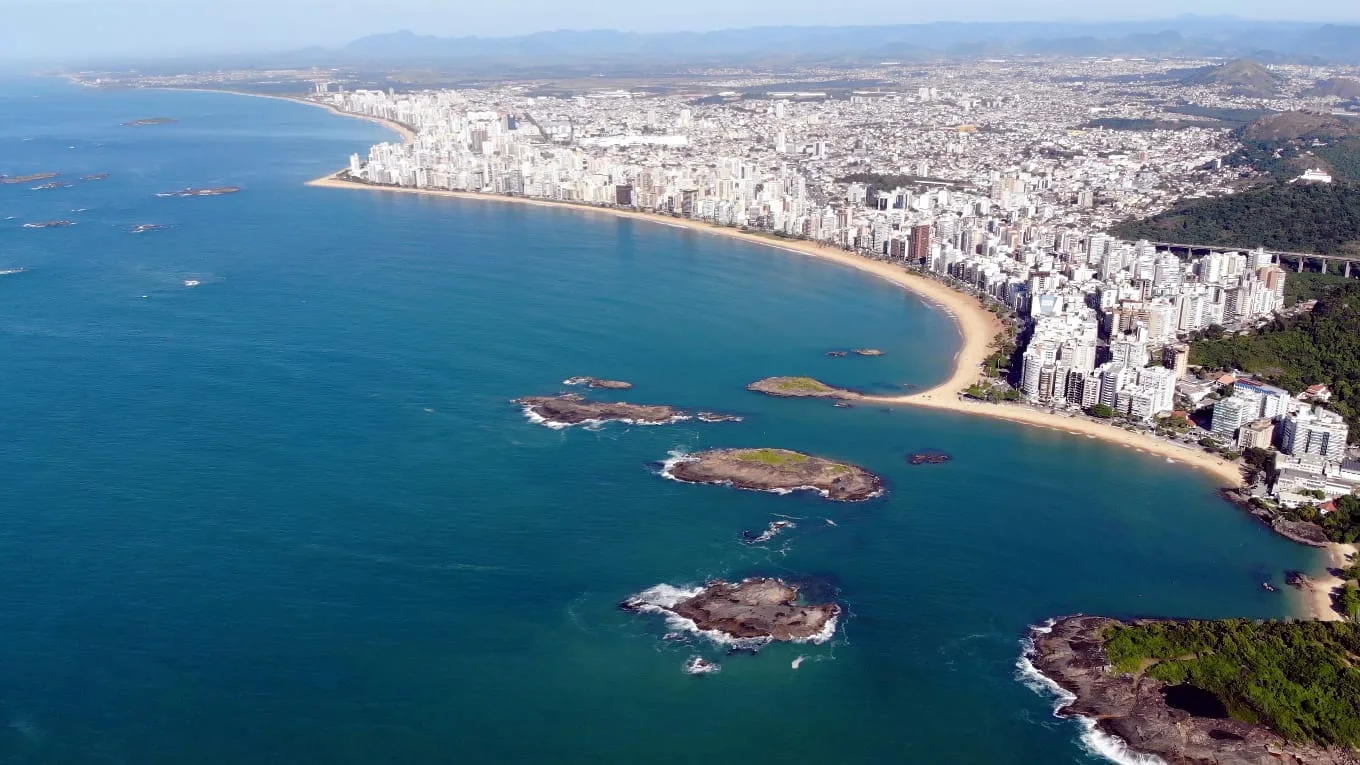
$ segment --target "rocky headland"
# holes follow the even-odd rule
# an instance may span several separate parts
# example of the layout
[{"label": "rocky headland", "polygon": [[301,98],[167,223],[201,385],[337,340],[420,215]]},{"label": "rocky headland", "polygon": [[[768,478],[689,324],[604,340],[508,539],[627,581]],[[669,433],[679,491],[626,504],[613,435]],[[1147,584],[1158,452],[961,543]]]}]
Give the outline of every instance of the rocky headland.
[{"label": "rocky headland", "polygon": [[586,376],[570,377],[562,382],[564,385],[575,386],[584,386],[589,388],[619,390],[624,390],[631,389],[635,386],[630,382],[615,380],[611,380]]},{"label": "rocky headland", "polygon": [[610,421],[619,421],[635,424],[657,425],[668,424],[688,419],[689,415],[682,411],[666,405],[650,405],[615,402],[611,403],[591,401],[577,394],[563,394],[556,396],[532,396],[515,399],[513,403],[523,406],[526,413],[531,419],[551,427],[561,427]]},{"label": "rocky headland", "polygon": [[652,588],[624,601],[620,606],[626,610],[645,613],[663,613],[692,622],[694,630],[715,633],[739,641],[795,641],[824,642],[834,634],[836,619],[842,609],[835,603],[803,605],[798,603],[798,587],[774,578],[750,578],[737,583],[715,580],[696,591],[679,590],[666,586]]},{"label": "rocky headland", "polygon": [[759,380],[748,385],[747,390],[777,397],[796,398],[801,397],[847,399],[859,397],[855,393],[834,387],[810,377],[770,377]]},{"label": "rocky headland", "polygon": [[[1172,765],[1355,765],[1360,761],[1354,749],[1287,740],[1266,726],[1234,719],[1222,701],[1212,694],[1184,683],[1172,685],[1146,674],[1157,661],[1144,659],[1136,673],[1118,673],[1106,652],[1106,631],[1112,627],[1157,624],[1155,620],[1128,622],[1093,616],[1074,616],[1057,620],[1050,628],[1035,628],[1026,658],[1039,673],[1068,693],[1070,698],[1058,711],[1059,716],[1079,716],[1092,720],[1099,730],[1122,739],[1131,749],[1158,757]],[[1180,659],[1193,660],[1193,654]]]},{"label": "rocky headland", "polygon": [[741,489],[787,493],[802,490],[817,491],[828,499],[839,501],[860,501],[883,495],[883,482],[880,477],[862,468],[784,449],[760,448],[756,449],[720,449],[682,456],[668,460],[662,474],[677,480],[690,483],[727,484]]},{"label": "rocky headland", "polygon": [[1327,547],[1331,542],[1323,528],[1315,523],[1290,519],[1279,512],[1252,501],[1252,497],[1244,491],[1233,489],[1220,489],[1220,495],[1249,512],[1277,533],[1297,543],[1320,548]]}]

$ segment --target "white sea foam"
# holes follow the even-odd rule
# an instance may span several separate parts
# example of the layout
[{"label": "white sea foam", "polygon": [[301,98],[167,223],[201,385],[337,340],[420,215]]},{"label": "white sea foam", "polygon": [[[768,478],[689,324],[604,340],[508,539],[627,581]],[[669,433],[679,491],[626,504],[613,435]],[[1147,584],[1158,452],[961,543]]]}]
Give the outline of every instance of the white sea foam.
[{"label": "white sea foam", "polygon": [[25,272],[25,268],[17,268],[15,269],[8,269],[0,270],[0,276],[16,274]]},{"label": "white sea foam", "polygon": [[[1124,740],[1101,731],[1093,719],[1078,715],[1062,715],[1061,711],[1076,701],[1078,697],[1036,669],[1032,661],[1035,645],[1033,639],[1027,637],[1021,641],[1022,653],[1016,664],[1016,678],[1027,687],[1039,694],[1052,696],[1055,700],[1052,713],[1058,719],[1074,719],[1081,728],[1080,741],[1083,748],[1090,754],[1104,758],[1120,765],[1166,765],[1165,761],[1153,755],[1131,751]],[[1037,634],[1051,634],[1055,621],[1049,620],[1043,624],[1031,628],[1031,632]]]},{"label": "white sea foam", "polygon": [[822,629],[816,634],[803,638],[794,638],[790,642],[802,644],[803,643],[808,643],[820,645],[830,641],[834,636],[838,625],[839,617],[833,616],[827,620]]},{"label": "white sea foam", "polygon": [[701,657],[697,656],[693,656],[686,662],[684,670],[687,674],[694,675],[700,675],[716,673],[721,671],[721,666],[715,663],[709,662]]},{"label": "white sea foam", "polygon": [[741,649],[757,650],[771,642],[772,638],[738,638],[718,630],[703,630],[692,620],[679,615],[670,610],[679,603],[702,593],[706,589],[702,587],[687,589],[665,584],[660,584],[639,593],[626,601],[630,608],[641,613],[659,614],[665,617],[665,624],[668,631],[689,633],[706,638],[719,645]]},{"label": "white sea foam", "polygon": [[590,418],[577,423],[566,423],[548,419],[535,412],[532,405],[525,405],[522,410],[526,418],[531,424],[538,424],[556,430],[562,430],[567,428],[580,426],[588,430],[596,430],[610,422],[619,422],[623,424],[645,426],[673,424],[691,419],[688,415],[676,415],[665,420],[656,422],[627,419],[608,419]]},{"label": "white sea foam", "polygon": [[797,670],[808,657],[804,655],[800,655],[794,659],[791,664],[792,669]]}]

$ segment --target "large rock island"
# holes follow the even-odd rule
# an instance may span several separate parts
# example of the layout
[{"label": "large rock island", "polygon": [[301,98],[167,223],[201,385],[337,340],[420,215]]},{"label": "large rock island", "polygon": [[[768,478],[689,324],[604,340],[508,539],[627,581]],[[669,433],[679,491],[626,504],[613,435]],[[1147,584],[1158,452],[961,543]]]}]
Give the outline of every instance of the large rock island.
[{"label": "large rock island", "polygon": [[588,423],[619,421],[635,424],[656,425],[667,424],[688,419],[689,415],[672,407],[664,405],[648,405],[619,402],[612,403],[591,401],[577,394],[564,394],[556,396],[533,396],[516,399],[512,402],[523,406],[526,414],[531,420],[553,427],[563,427]]},{"label": "large rock island", "polygon": [[804,605],[798,603],[798,587],[775,578],[750,578],[735,584],[715,579],[699,590],[687,591],[663,585],[649,589],[623,602],[620,606],[627,610],[646,613],[664,613],[692,623],[692,629],[740,641],[793,641],[824,642],[833,635],[840,607],[834,603]]},{"label": "large rock island", "polygon": [[1360,663],[1360,625],[1332,622],[1260,622],[1241,620],[1175,622],[1159,620],[1121,621],[1104,617],[1077,616],[1060,619],[1049,628],[1035,628],[1027,658],[1038,672],[1070,694],[1059,715],[1087,717],[1103,732],[1119,737],[1132,749],[1157,756],[1171,765],[1357,765],[1360,736]]},{"label": "large rock island", "polygon": [[784,449],[761,448],[757,449],[720,449],[674,458],[665,464],[663,474],[676,480],[692,483],[728,484],[741,489],[780,492],[785,493],[798,490],[813,490],[834,501],[858,501],[880,496],[883,492],[883,483],[880,477],[862,468]]}]

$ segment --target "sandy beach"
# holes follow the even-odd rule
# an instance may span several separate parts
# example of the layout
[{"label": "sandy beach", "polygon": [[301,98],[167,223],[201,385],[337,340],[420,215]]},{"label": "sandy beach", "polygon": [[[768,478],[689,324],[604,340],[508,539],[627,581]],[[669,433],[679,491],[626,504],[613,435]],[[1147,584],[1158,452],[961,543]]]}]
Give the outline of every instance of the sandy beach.
[{"label": "sandy beach", "polygon": [[785,241],[697,221],[637,211],[577,205],[552,201],[467,192],[371,185],[342,180],[335,174],[308,182],[313,187],[355,189],[386,193],[410,193],[489,202],[571,208],[585,213],[616,216],[709,233],[810,256],[855,269],[897,285],[938,306],[952,317],[963,338],[950,378],[926,391],[901,396],[868,398],[876,403],[917,406],[1007,420],[1081,437],[1090,437],[1159,456],[1212,474],[1227,486],[1241,486],[1242,480],[1239,466],[1205,452],[1139,433],[1133,433],[1114,426],[1059,414],[1052,414],[1018,405],[993,404],[962,398],[961,393],[981,378],[981,369],[1003,327],[999,319],[973,297],[957,291],[944,284],[893,265],[820,244],[796,240]]},{"label": "sandy beach", "polygon": [[1304,589],[1307,613],[1312,618],[1324,621],[1342,621],[1344,617],[1333,608],[1332,601],[1335,591],[1346,584],[1344,579],[1329,573],[1326,569],[1343,568],[1349,565],[1351,558],[1357,554],[1357,546],[1353,544],[1342,544],[1332,543],[1326,548],[1327,564],[1322,575],[1312,579]]}]

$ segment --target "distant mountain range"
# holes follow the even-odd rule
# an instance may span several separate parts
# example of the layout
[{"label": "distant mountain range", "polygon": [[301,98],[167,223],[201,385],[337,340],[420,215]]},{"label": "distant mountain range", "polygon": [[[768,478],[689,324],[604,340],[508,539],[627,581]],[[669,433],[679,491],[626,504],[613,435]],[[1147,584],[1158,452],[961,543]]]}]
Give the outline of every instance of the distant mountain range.
[{"label": "distant mountain range", "polygon": [[[1184,17],[1158,22],[1097,23],[938,23],[911,25],[820,27],[764,27],[707,32],[635,33],[608,30],[576,31],[564,30],[501,38],[471,37],[441,38],[405,31],[367,36],[348,44],[339,52],[346,58],[373,60],[513,60],[526,63],[542,63],[556,60],[709,61],[761,60],[788,61],[836,60],[840,61],[915,60],[945,56],[1064,55],[1095,56],[1203,56],[1248,57],[1267,62],[1291,61],[1360,63],[1360,25],[1321,25],[1313,23],[1248,21],[1231,17]],[[1246,73],[1260,82],[1239,87],[1266,86],[1265,79]]]}]

